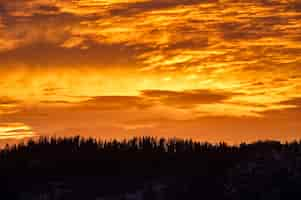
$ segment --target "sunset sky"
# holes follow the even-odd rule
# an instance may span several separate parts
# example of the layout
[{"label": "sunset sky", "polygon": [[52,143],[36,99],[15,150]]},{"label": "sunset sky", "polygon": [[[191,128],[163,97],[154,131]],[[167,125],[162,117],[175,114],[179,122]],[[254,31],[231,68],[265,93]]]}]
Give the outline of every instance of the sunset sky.
[{"label": "sunset sky", "polygon": [[101,138],[125,138],[144,135],[189,138],[214,142],[223,140],[232,143],[262,139],[278,139],[283,141],[301,138],[301,0],[0,0],[0,143],[14,142],[20,139],[42,135],[68,136],[73,135],[93,136]]}]

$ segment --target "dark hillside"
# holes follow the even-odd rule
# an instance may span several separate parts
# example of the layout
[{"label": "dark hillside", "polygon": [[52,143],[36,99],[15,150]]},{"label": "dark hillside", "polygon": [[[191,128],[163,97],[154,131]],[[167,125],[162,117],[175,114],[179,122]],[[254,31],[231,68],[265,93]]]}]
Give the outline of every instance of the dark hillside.
[{"label": "dark hillside", "polygon": [[1,195],[11,199],[120,199],[199,199],[203,198],[218,199],[281,199],[299,194],[299,186],[301,186],[301,144],[297,142],[282,144],[276,141],[261,141],[251,144],[242,144],[238,146],[230,146],[224,143],[214,144],[195,142],[190,140],[154,138],[150,137],[136,138],[120,141],[115,140],[105,141],[78,137],[66,138],[49,138],[43,137],[38,140],[5,148],[0,152],[0,187]]}]

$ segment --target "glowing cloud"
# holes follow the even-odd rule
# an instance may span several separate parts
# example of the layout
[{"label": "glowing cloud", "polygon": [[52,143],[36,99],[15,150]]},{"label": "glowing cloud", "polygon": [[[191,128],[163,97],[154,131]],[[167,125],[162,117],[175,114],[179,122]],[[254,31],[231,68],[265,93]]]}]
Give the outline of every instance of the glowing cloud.
[{"label": "glowing cloud", "polygon": [[17,139],[21,139],[35,137],[36,135],[29,126],[26,125],[22,123],[0,123],[0,140]]}]

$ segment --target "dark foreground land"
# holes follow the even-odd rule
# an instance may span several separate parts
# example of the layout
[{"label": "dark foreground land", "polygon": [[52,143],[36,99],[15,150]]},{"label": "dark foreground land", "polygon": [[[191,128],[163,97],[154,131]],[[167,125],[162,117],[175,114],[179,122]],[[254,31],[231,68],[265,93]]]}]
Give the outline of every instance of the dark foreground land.
[{"label": "dark foreground land", "polygon": [[124,141],[99,141],[92,139],[85,139],[78,137],[70,138],[44,138],[15,146],[8,147],[0,152],[0,199],[7,200],[99,200],[152,200],[203,199],[256,200],[299,199],[301,195],[301,142],[295,142],[283,144],[276,141],[262,141],[251,144],[242,144],[238,146],[229,146],[224,143],[214,145],[210,144],[177,139],[135,138]]}]

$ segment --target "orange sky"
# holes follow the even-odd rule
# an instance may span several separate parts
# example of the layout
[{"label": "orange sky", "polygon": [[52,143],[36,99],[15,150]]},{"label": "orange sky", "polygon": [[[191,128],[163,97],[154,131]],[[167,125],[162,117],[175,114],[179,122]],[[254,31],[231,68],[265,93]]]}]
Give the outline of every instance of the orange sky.
[{"label": "orange sky", "polygon": [[297,0],[112,0],[0,0],[0,143],[13,142],[19,139],[44,135],[73,135],[78,134],[105,138],[150,135],[172,137],[185,137],[215,142],[222,140],[233,143],[263,139],[275,139],[288,140],[301,138],[301,123],[297,123],[301,116],[301,3]]}]

